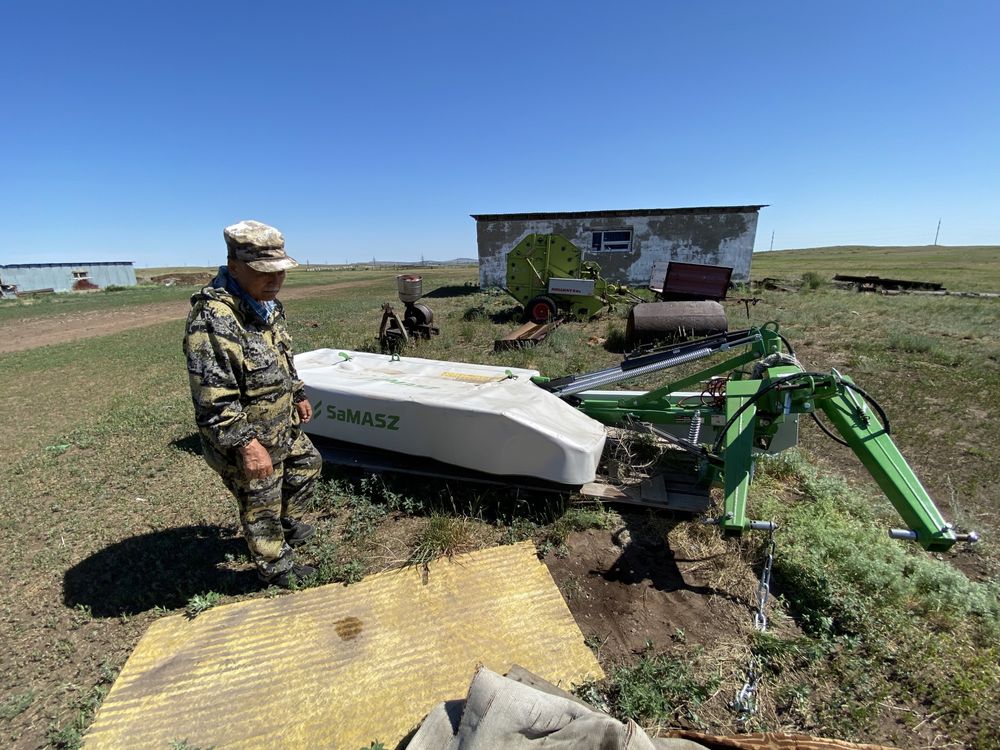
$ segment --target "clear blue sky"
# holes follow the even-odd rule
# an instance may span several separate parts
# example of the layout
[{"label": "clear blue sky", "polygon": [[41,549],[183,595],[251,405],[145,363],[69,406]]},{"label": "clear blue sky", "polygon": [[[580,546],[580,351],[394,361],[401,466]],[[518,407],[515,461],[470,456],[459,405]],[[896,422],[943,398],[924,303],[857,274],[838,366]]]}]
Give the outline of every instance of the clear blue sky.
[{"label": "clear blue sky", "polygon": [[130,259],[138,265],[213,265],[224,255],[223,226],[250,217],[279,226],[294,258],[315,263],[351,260],[476,257],[474,213],[762,204],[756,249],[799,247],[839,244],[930,244],[941,217],[941,244],[1000,244],[1000,2],[490,2],[99,2],[0,1],[0,71],[0,263]]}]

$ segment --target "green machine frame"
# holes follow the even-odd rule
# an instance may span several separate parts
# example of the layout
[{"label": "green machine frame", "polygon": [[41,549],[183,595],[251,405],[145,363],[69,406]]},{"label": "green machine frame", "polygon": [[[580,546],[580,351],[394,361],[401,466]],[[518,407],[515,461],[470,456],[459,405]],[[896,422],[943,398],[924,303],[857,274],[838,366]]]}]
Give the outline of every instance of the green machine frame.
[{"label": "green machine frame", "polygon": [[[889,530],[892,537],[913,540],[929,551],[945,551],[958,541],[977,541],[976,532],[958,533],[944,518],[890,437],[887,417],[875,401],[849,378],[836,372],[820,373],[803,371],[775,322],[761,327],[726,333],[667,348],[630,355],[619,367],[556,379],[536,378],[537,384],[570,402],[593,418],[609,426],[631,426],[641,423],[699,457],[699,481],[724,487],[724,513],[714,521],[727,533],[740,533],[752,528],[772,529],[771,522],[750,520],[746,508],[756,452],[767,450],[781,424],[793,415],[821,412],[858,457],[891,502],[907,528]],[[640,395],[615,395],[614,391],[596,392],[601,386],[642,376],[721,353],[731,354],[724,361]],[[723,375],[729,376],[717,399],[694,406],[685,406],[676,393]],[[717,425],[716,440],[710,445],[698,441],[702,423]],[[656,428],[665,425],[687,425],[688,439],[671,436]]]}]

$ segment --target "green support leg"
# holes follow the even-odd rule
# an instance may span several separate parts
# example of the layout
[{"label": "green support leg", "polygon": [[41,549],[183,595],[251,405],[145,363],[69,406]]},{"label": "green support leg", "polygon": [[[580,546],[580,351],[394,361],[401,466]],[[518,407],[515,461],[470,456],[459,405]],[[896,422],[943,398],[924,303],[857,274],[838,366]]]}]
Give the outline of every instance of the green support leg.
[{"label": "green support leg", "polygon": [[[740,533],[749,528],[750,523],[746,516],[746,505],[752,465],[752,455],[756,406],[752,405],[745,409],[727,431],[724,440],[724,515],[719,524],[725,533]],[[726,420],[730,420],[743,405],[757,392],[761,385],[761,380],[730,380],[727,385],[726,396]]]},{"label": "green support leg", "polygon": [[850,397],[845,393],[818,402],[821,408],[865,466],[911,531],[916,532],[916,541],[927,550],[940,551],[949,549],[957,540],[956,534],[947,524],[932,500],[870,408],[867,408],[867,420],[862,418],[859,408],[861,396]]}]

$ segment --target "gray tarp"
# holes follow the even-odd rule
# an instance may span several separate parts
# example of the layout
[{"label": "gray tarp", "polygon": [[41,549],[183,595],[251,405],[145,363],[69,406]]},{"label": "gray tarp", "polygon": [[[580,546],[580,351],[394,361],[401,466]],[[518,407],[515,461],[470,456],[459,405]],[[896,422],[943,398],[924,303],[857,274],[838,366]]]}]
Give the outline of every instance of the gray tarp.
[{"label": "gray tarp", "polygon": [[594,710],[518,667],[511,671],[512,680],[480,666],[471,683],[466,700],[442,703],[432,710],[407,746],[407,750],[530,750],[542,747],[553,750],[706,750],[704,745],[684,739],[650,739],[635,722],[622,723],[603,713]]}]

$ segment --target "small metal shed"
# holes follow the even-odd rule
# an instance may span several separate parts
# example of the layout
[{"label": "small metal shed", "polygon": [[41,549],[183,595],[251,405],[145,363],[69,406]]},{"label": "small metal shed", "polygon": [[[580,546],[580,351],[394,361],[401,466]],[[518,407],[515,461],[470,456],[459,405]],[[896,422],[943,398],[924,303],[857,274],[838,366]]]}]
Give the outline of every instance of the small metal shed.
[{"label": "small metal shed", "polygon": [[132,261],[111,262],[47,263],[0,265],[0,283],[5,286],[14,286],[18,294],[42,291],[64,292],[102,289],[112,285],[121,286],[135,286],[137,282]]}]

